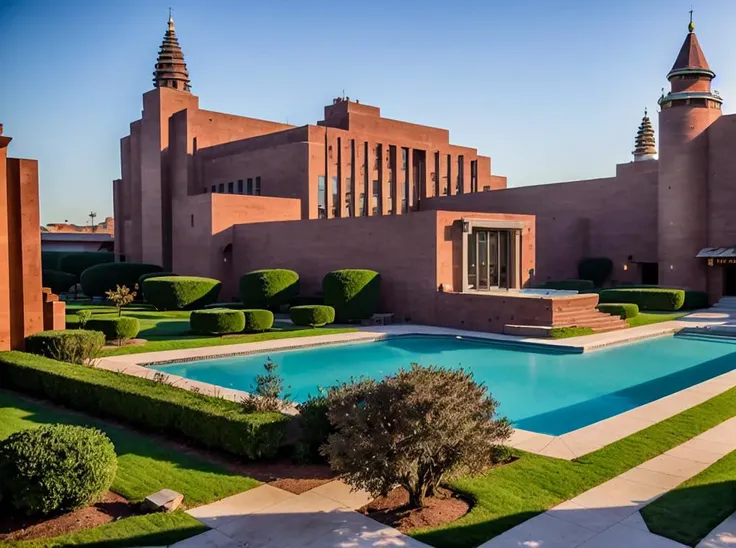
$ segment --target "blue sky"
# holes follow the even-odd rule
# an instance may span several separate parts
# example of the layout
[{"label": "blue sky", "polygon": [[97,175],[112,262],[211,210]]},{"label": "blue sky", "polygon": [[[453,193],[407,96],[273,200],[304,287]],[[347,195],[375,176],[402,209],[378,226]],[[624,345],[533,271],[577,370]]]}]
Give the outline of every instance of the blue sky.
[{"label": "blue sky", "polygon": [[11,155],[39,159],[42,222],[85,222],[91,209],[101,218],[112,213],[111,179],[119,177],[119,139],[127,133],[129,123],[140,116],[142,93],[150,89],[153,66],[166,25],[169,5],[173,6],[177,32],[191,74],[193,89],[203,108],[298,124],[314,123],[322,117],[322,107],[342,93],[382,108],[383,116],[450,129],[453,143],[471,146],[492,157],[492,172],[509,176],[509,187],[612,175],[616,164],[629,161],[635,133],[645,106],[655,114],[657,98],[686,33],[689,9],[693,5],[699,40],[717,77],[714,86],[725,98],[724,112],[730,113],[736,97],[736,4],[733,0],[624,0],[597,2],[588,0],[374,1],[327,0],[213,1],[166,0],[0,0],[0,121],[13,139]]}]

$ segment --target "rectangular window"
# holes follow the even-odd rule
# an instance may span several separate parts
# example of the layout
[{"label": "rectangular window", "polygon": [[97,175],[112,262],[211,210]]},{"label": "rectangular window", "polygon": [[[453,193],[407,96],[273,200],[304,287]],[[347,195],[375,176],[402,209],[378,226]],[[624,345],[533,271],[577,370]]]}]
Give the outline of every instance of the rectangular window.
[{"label": "rectangular window", "polygon": [[228,192],[229,194],[233,194],[234,192],[234,182],[229,182],[228,185]]},{"label": "rectangular window", "polygon": [[457,173],[456,194],[463,194],[464,176],[464,156],[459,154],[458,159],[457,169]]},{"label": "rectangular window", "polygon": [[219,194],[220,193],[224,193],[225,191],[225,187],[224,183],[220,183],[218,187]]},{"label": "rectangular window", "polygon": [[248,195],[252,195],[253,193],[253,179],[251,178],[247,178],[246,185],[246,194]]},{"label": "rectangular window", "polygon": [[326,218],[326,193],[325,176],[321,175],[318,178],[318,219]]},{"label": "rectangular window", "polygon": [[238,180],[237,183],[237,193],[239,194],[243,194],[244,188],[244,181],[242,180]]},{"label": "rectangular window", "polygon": [[408,167],[408,148],[402,147],[402,165],[401,169],[405,171]]},{"label": "rectangular window", "polygon": [[353,216],[352,191],[352,178],[348,176],[345,180],[346,192],[345,201],[346,199],[346,212],[348,217]]},{"label": "rectangular window", "polygon": [[404,180],[402,198],[402,205],[401,209],[403,213],[408,212],[411,196],[411,175],[408,169],[408,161],[409,149],[402,147],[402,168]]},{"label": "rectangular window", "polygon": [[478,192],[477,166],[477,160],[471,160],[470,166],[471,170],[471,192]]},{"label": "rectangular window", "polygon": [[439,152],[435,152],[434,157],[434,171],[432,174],[432,181],[434,182],[434,186],[433,190],[434,192],[434,196],[440,196],[440,156]]},{"label": "rectangular window", "polygon": [[261,194],[261,178],[262,177],[258,176],[255,179],[255,187],[254,194],[258,196],[262,195]]},{"label": "rectangular window", "polygon": [[331,182],[332,200],[333,200],[332,207],[332,217],[339,217],[339,206],[340,204],[338,188],[338,177],[334,176],[331,178]]},{"label": "rectangular window", "polygon": [[444,180],[445,186],[442,192],[446,195],[449,195],[451,193],[452,175],[452,158],[450,154],[448,154],[446,160],[447,168],[447,172],[445,182]]},{"label": "rectangular window", "polygon": [[217,191],[217,187],[216,185],[212,185],[211,187],[211,191],[212,193],[216,193]]},{"label": "rectangular window", "polygon": [[513,269],[511,247],[513,240],[512,231],[506,230],[482,229],[475,229],[468,236],[468,245],[467,260],[468,274],[467,283],[469,288],[479,290],[508,289],[512,284],[510,273]]},{"label": "rectangular window", "polygon": [[381,145],[377,145],[375,151],[375,170],[379,170],[381,166]]},{"label": "rectangular window", "polygon": [[380,185],[378,180],[372,180],[372,215],[378,215],[380,210],[379,211],[380,191]]}]

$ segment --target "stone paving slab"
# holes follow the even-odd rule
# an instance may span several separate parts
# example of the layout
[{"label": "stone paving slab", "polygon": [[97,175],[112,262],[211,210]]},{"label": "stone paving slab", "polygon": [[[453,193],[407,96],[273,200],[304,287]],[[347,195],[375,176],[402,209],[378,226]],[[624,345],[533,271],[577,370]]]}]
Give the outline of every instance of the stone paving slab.
[{"label": "stone paving slab", "polygon": [[[624,548],[670,548],[684,546],[678,543],[650,533],[638,512],[641,508],[736,449],[736,416],[666,452],[517,526],[481,545],[485,548],[503,548],[513,546],[545,547]],[[724,525],[725,529],[736,531],[736,519]],[[713,544],[714,548],[725,545]]]},{"label": "stone paving slab", "polygon": [[696,548],[733,548],[736,544],[736,513],[734,513],[720,524],[704,538],[701,542],[697,544]]}]

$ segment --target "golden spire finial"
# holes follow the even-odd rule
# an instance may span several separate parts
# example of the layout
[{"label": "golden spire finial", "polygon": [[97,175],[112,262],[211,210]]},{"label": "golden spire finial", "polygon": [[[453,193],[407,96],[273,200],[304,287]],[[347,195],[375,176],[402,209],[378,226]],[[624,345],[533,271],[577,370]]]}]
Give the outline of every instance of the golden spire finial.
[{"label": "golden spire finial", "polygon": [[690,17],[689,26],[688,24],[688,29],[690,33],[693,33],[695,28],[695,25],[693,21],[693,13],[692,6],[690,12],[689,10]]},{"label": "golden spire finial", "polygon": [[169,13],[168,24],[169,30],[174,30],[174,22],[172,12],[173,11],[171,7],[169,7]]}]

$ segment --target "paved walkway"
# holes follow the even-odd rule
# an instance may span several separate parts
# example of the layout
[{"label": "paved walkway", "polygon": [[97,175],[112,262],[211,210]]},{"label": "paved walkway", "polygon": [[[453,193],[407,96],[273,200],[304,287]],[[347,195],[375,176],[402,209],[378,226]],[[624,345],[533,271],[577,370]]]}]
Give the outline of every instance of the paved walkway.
[{"label": "paved walkway", "polygon": [[736,544],[736,513],[729,517],[720,524],[705,538],[698,544],[696,548],[733,548]]},{"label": "paved walkway", "polygon": [[649,532],[639,511],[642,507],[703,470],[736,448],[736,418],[732,418],[704,433],[620,475],[513,528],[483,544],[483,548],[542,548],[676,548],[684,545]]},{"label": "paved walkway", "polygon": [[334,548],[393,547],[420,548],[426,545],[355,511],[372,499],[367,493],[351,491],[350,487],[340,481],[333,481],[299,495],[296,495],[269,485],[263,485],[240,494],[229,497],[214,503],[189,510],[189,514],[211,528],[210,531],[172,545],[178,548],[286,548],[295,547]]}]

